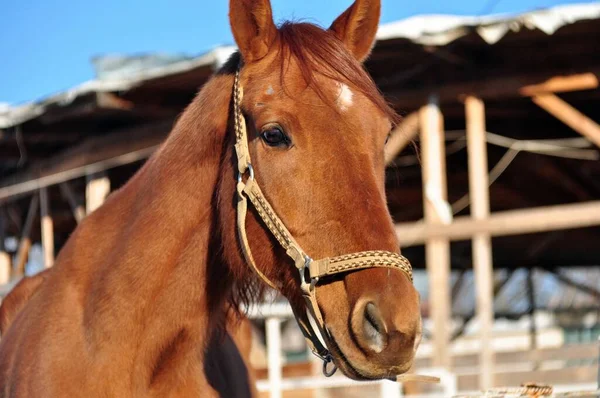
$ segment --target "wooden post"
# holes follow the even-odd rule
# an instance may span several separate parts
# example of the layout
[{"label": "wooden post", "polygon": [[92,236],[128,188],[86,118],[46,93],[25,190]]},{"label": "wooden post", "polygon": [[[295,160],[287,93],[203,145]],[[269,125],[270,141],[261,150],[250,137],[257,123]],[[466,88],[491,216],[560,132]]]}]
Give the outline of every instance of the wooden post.
[{"label": "wooden post", "polygon": [[511,210],[492,213],[487,220],[475,220],[468,216],[455,217],[451,224],[433,225],[422,223],[397,223],[395,228],[400,244],[404,247],[422,244],[433,238],[442,238],[454,241],[471,239],[474,234],[485,233],[495,236],[520,235],[524,234],[596,226],[600,226],[600,201],[590,201],[586,202],[560,205],[543,206],[526,209]]},{"label": "wooden post", "polygon": [[54,246],[53,221],[50,212],[47,188],[45,187],[40,189],[40,204],[41,234],[44,264],[44,268],[50,268],[54,262]]},{"label": "wooden post", "polygon": [[86,194],[86,211],[88,215],[91,213],[103,204],[105,199],[110,192],[110,179],[104,174],[98,173],[96,174],[88,175],[87,179]]},{"label": "wooden post", "polygon": [[[472,244],[473,262],[476,292],[476,310],[480,333],[481,347],[479,353],[480,357],[479,378],[480,389],[487,390],[493,386],[494,358],[492,343],[492,331],[494,319],[493,304],[493,279],[491,237],[489,233],[478,233],[473,236]],[[488,218],[490,211],[485,116],[484,103],[478,98],[470,96],[465,99],[469,181],[471,206],[471,217],[475,220],[484,220]]]},{"label": "wooden post", "polygon": [[600,147],[600,125],[580,112],[569,104],[553,94],[543,94],[532,97],[532,101],[552,115],[591,141],[598,147]]},{"label": "wooden post", "polygon": [[416,112],[410,114],[403,118],[402,122],[397,126],[391,134],[388,142],[386,145],[384,153],[385,157],[385,164],[389,166],[400,153],[416,136],[419,130],[419,116]]},{"label": "wooden post", "polygon": [[[437,97],[431,96],[428,104],[420,109],[419,114],[421,128],[422,170],[425,222],[434,225],[438,225],[449,222],[448,218],[451,214],[447,202],[444,137],[442,116],[439,109]],[[450,351],[451,299],[449,286],[450,282],[450,250],[449,241],[444,238],[433,238],[426,241],[426,264],[429,281],[429,305],[431,317],[433,321],[433,366],[450,369]]]},{"label": "wooden post", "polygon": [[282,321],[278,318],[271,317],[266,319],[266,334],[268,358],[268,376],[270,387],[270,398],[282,398],[282,393],[281,382],[282,378],[281,347],[281,333],[280,326]]},{"label": "wooden post", "polygon": [[22,232],[17,255],[16,266],[15,272],[17,277],[24,275],[27,261],[32,242],[30,237],[32,225],[37,214],[38,208],[39,198],[38,194],[34,194],[31,200],[26,219]]},{"label": "wooden post", "polygon": [[59,184],[59,187],[64,198],[66,199],[70,206],[74,217],[78,224],[81,222],[85,216],[85,211],[84,207],[77,202],[75,195],[67,181]]},{"label": "wooden post", "polygon": [[[534,354],[537,350],[537,327],[535,319],[536,300],[535,297],[535,287],[533,278],[534,268],[529,268],[527,275],[527,289],[529,305],[530,329],[530,349]],[[534,359],[534,369],[537,370],[539,365],[538,361]]]},{"label": "wooden post", "polygon": [[6,212],[4,208],[0,208],[0,285],[8,283],[10,281],[11,269],[11,257],[6,251],[5,244],[7,223]]}]

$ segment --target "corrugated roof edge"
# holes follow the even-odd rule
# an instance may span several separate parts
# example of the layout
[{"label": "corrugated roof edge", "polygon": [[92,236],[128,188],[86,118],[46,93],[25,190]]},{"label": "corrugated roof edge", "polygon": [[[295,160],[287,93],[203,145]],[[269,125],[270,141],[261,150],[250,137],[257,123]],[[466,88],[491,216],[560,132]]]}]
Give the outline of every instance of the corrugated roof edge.
[{"label": "corrugated roof edge", "polygon": [[118,78],[96,79],[85,82],[67,91],[50,96],[39,101],[15,107],[6,107],[0,108],[0,128],[6,128],[18,125],[34,118],[44,113],[47,106],[56,104],[67,105],[80,96],[90,93],[125,91],[134,87],[145,81],[174,74],[180,73],[203,66],[217,68],[237,49],[232,46],[220,46],[196,58],[180,61],[165,65],[161,65],[143,70],[133,76],[122,76]]},{"label": "corrugated roof edge", "polygon": [[[443,46],[469,33],[473,28],[489,44],[496,43],[509,32],[524,29],[538,29],[550,35],[561,27],[583,20],[600,19],[600,2],[562,5],[515,15],[510,14],[484,16],[480,17],[445,15],[423,15],[381,25],[377,35],[378,40],[406,39],[422,45]],[[126,91],[147,80],[183,72],[203,66],[211,66],[216,69],[237,49],[233,46],[220,46],[196,58],[179,61],[142,70],[132,76],[123,76],[119,78],[95,79],[84,83],[64,92],[22,106],[0,108],[0,128],[12,127],[32,119],[44,113],[47,106],[53,104],[67,105],[80,95],[96,92]]]},{"label": "corrugated roof edge", "polygon": [[600,19],[600,2],[594,2],[556,6],[519,14],[507,14],[483,16],[427,15],[412,17],[380,26],[377,36],[378,40],[386,40],[404,38],[423,45],[443,46],[469,33],[473,27],[477,32],[487,43],[492,44],[496,43],[510,31],[518,31],[523,28],[528,29],[538,29],[550,35],[561,27],[583,20]]}]

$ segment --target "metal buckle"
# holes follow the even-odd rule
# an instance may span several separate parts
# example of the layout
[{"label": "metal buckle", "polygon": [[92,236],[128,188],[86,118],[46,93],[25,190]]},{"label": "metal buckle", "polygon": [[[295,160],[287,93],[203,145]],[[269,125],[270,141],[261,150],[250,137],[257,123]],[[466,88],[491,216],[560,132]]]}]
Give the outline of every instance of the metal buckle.
[{"label": "metal buckle", "polygon": [[[254,180],[254,171],[252,165],[249,163],[246,170],[248,173],[248,179],[250,180]],[[238,183],[242,182],[243,180],[243,176],[245,173],[238,172],[238,176],[237,179]]]},{"label": "metal buckle", "polygon": [[310,273],[310,265],[313,261],[312,258],[305,254],[304,257],[305,259],[303,267],[299,269],[300,276],[301,282],[301,289],[308,293],[313,291],[316,284],[319,280],[319,277],[311,278]]},{"label": "metal buckle", "polygon": [[[329,377],[333,376],[337,370],[337,367],[333,361],[333,358],[329,352],[323,359],[323,367],[322,369],[324,376]],[[334,366],[329,371],[328,369],[328,365],[331,364]]]},{"label": "metal buckle", "polygon": [[[326,377],[331,377],[337,370],[337,364],[336,366],[333,360],[333,357],[329,351],[325,350],[325,354],[323,355],[319,353],[316,349],[311,349],[312,353],[318,358],[323,361],[323,365],[322,369],[323,373]],[[332,369],[328,369],[329,364],[330,364],[334,365]]]}]

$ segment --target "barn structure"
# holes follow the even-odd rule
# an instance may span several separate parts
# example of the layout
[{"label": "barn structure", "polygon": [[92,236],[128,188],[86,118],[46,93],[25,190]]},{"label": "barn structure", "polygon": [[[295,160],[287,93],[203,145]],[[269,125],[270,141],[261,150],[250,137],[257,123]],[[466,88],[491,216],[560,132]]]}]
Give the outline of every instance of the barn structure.
[{"label": "barn structure", "polygon": [[[600,2],[560,6],[524,14],[481,17],[419,16],[381,26],[376,47],[366,65],[375,82],[404,118],[386,147],[388,201],[403,252],[417,270],[417,281],[422,291],[429,352],[419,358],[419,366],[439,368],[458,375],[458,390],[517,384],[532,379],[560,384],[591,383],[597,378],[598,354],[594,339],[600,332],[600,86]],[[125,183],[164,139],[178,115],[235,48],[222,46],[197,57],[161,55],[111,56],[94,59],[97,78],[62,93],[20,107],[0,106],[0,280],[5,293],[23,273],[34,272],[35,261],[28,261],[32,245],[40,244],[44,267],[51,267],[57,252],[83,217],[99,206],[110,192]],[[530,315],[528,347],[522,352],[498,352],[494,319],[519,319]],[[555,324],[563,325],[560,347],[545,348],[533,317],[535,311],[552,314]],[[453,341],[470,328],[475,328],[477,355],[456,355]],[[276,395],[283,388],[274,369],[266,386]],[[527,371],[510,369],[509,362],[528,363]],[[589,336],[585,342],[576,337],[583,323]],[[460,376],[465,365],[476,370]],[[558,367],[545,366],[551,360],[560,362]],[[568,340],[579,340],[577,344],[564,348]]]}]

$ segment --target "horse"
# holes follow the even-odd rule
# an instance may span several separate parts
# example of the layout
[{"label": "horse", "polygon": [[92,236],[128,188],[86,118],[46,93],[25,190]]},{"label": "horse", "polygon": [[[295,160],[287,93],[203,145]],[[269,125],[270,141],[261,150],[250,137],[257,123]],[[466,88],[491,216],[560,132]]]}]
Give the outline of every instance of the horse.
[{"label": "horse", "polygon": [[238,51],[211,77],[177,120],[167,138],[143,166],[122,188],[110,194],[104,204],[81,222],[61,250],[52,269],[20,306],[0,340],[0,397],[75,396],[165,397],[218,396],[222,393],[209,376],[207,360],[215,344],[223,344],[229,353],[240,348],[227,334],[240,325],[238,313],[260,297],[267,286],[275,287],[289,302],[310,347],[330,366],[357,380],[390,378],[410,370],[421,335],[419,296],[412,283],[410,264],[402,257],[386,202],[384,144],[398,118],[362,65],[373,47],[380,14],[380,0],[357,0],[326,29],[304,22],[275,25],[269,0],[229,0],[229,20]]},{"label": "horse", "polygon": [[[204,354],[204,361],[205,373],[210,384],[221,396],[234,398],[255,397],[259,395],[255,383],[255,376],[249,364],[252,345],[252,324],[247,318],[230,310],[228,318],[226,334],[220,337],[216,334]],[[0,308],[0,336],[4,334],[14,319],[37,291],[53,268],[44,270],[34,275],[23,277],[2,301]],[[230,383],[234,378],[237,383]]]}]

